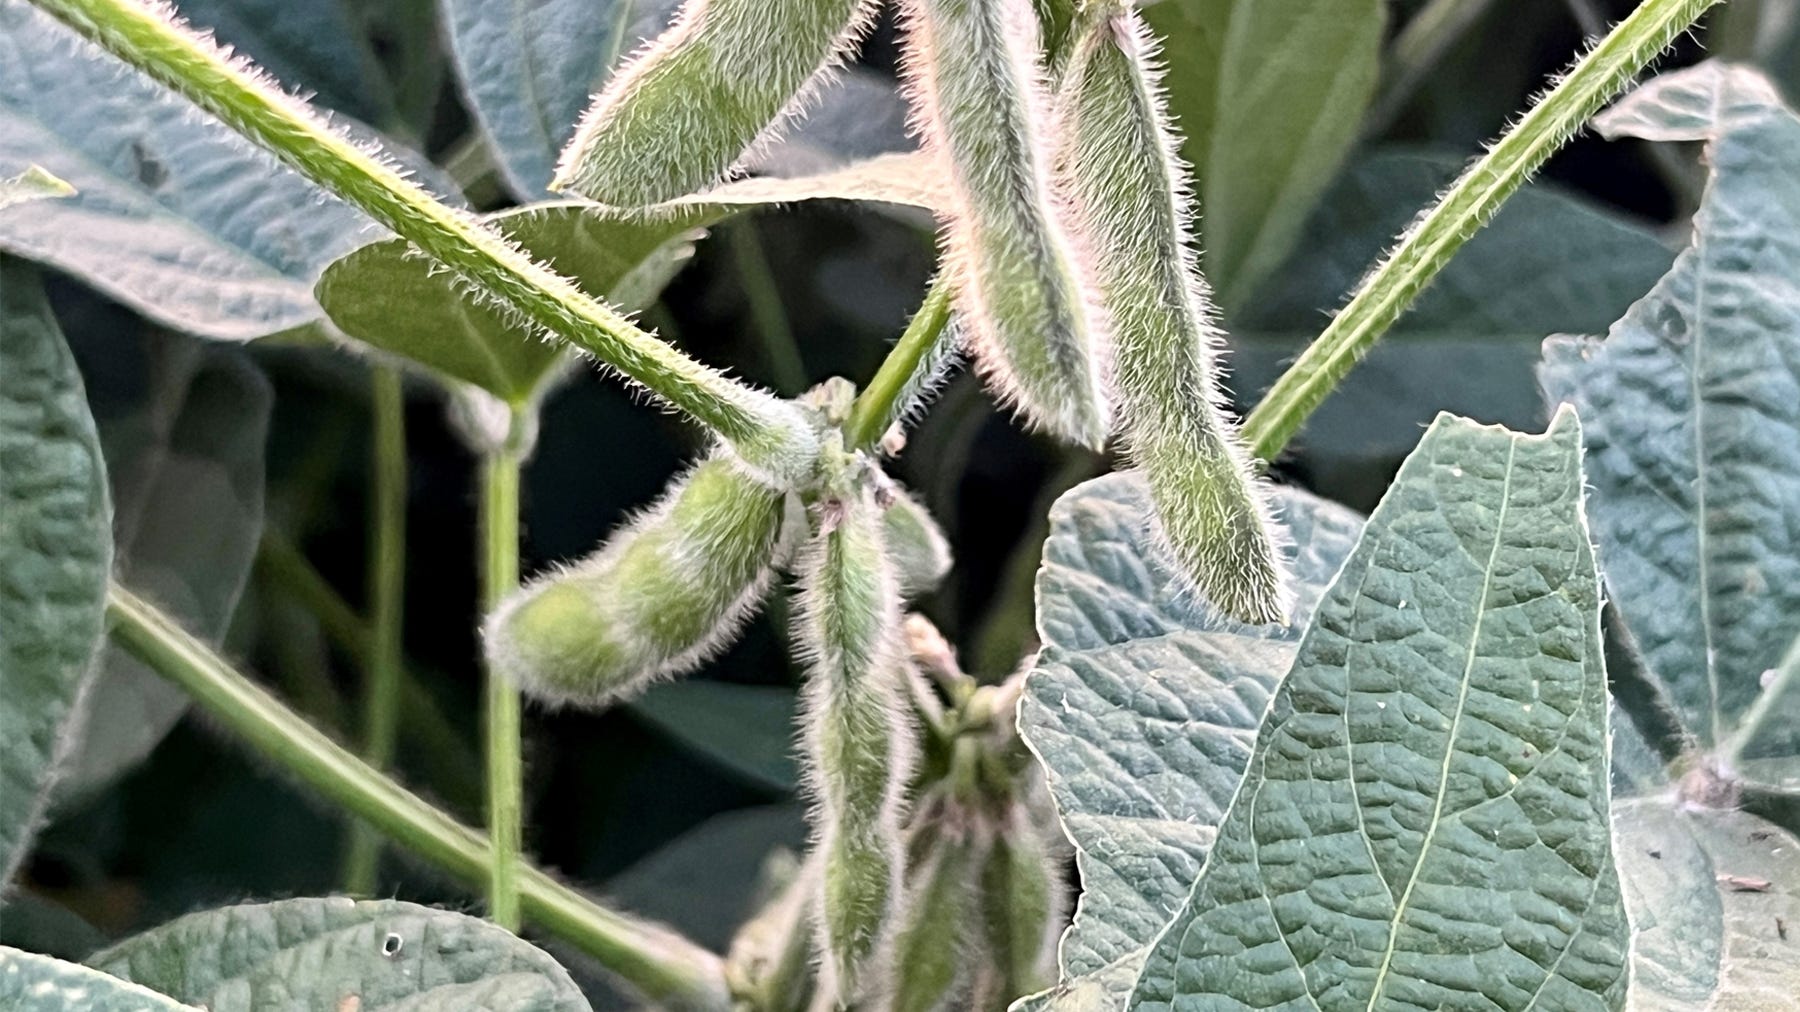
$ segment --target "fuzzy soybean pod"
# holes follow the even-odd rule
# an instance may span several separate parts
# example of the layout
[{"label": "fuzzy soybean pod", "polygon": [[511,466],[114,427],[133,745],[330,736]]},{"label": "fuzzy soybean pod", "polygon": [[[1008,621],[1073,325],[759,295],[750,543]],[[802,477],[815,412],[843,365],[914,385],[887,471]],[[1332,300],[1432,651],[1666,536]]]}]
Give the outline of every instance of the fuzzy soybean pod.
[{"label": "fuzzy soybean pod", "polygon": [[1054,980],[1055,943],[1062,927],[1066,896],[1060,861],[1022,803],[1014,803],[998,818],[992,846],[986,850],[977,876],[981,932],[988,955],[974,1006],[1003,1008],[1012,998],[1041,989]]},{"label": "fuzzy soybean pod", "polygon": [[984,1008],[971,1002],[980,976],[989,961],[977,928],[979,874],[985,856],[986,834],[981,826],[947,826],[928,822],[914,831],[921,836],[907,881],[908,904],[896,937],[895,968],[890,995],[881,1007],[887,1012],[962,1012]]},{"label": "fuzzy soybean pod", "polygon": [[689,671],[730,641],[766,592],[783,527],[784,493],[766,486],[733,455],[722,450],[680,477],[660,502],[616,531],[594,556],[528,584],[505,601],[486,622],[485,646],[493,666],[536,698],[597,708],[639,691],[658,678]]},{"label": "fuzzy soybean pod", "polygon": [[825,983],[846,1006],[883,988],[891,958],[890,938],[900,903],[904,861],[902,827],[906,789],[917,753],[916,730],[908,708],[901,608],[897,577],[885,546],[881,511],[872,491],[864,488],[820,506],[819,530],[801,558],[797,638],[810,664],[803,700],[808,774],[814,805],[814,847],[822,863],[816,926],[824,959]]},{"label": "fuzzy soybean pod", "polygon": [[728,174],[762,136],[769,135],[804,105],[810,86],[850,53],[874,20],[879,0],[686,0],[674,23],[619,70],[590,105],[560,161],[551,189],[578,193],[604,204],[635,208],[674,199],[706,188]]},{"label": "fuzzy soybean pod", "polygon": [[1114,329],[1116,387],[1126,447],[1147,478],[1160,529],[1182,574],[1203,597],[1238,619],[1258,623],[1283,620],[1289,607],[1278,527],[1271,515],[1264,484],[1256,477],[1222,401],[1217,357],[1222,336],[1189,240],[1190,200],[1160,87],[1154,44],[1137,12],[1122,7],[1084,11],[1058,93],[1059,172],[1067,181],[1082,232],[1092,244],[1094,275]]},{"label": "fuzzy soybean pod", "polygon": [[1052,148],[1048,141],[1050,106],[1038,59],[1039,24],[1030,0],[902,0],[900,7],[907,34],[903,69],[915,130],[948,179],[950,196],[940,215],[945,241],[945,266],[963,331],[977,366],[1001,399],[1012,404],[1027,421],[1084,446],[1101,447],[1111,427],[1105,380],[1110,343],[1106,323],[1085,281],[1085,250],[1065,220],[1069,210],[1052,177]]}]

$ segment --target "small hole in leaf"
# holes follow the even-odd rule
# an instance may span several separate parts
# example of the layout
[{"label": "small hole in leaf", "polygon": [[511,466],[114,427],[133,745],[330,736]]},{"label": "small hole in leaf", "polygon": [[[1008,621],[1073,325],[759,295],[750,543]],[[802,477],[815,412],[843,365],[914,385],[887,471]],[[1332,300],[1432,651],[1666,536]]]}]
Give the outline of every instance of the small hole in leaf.
[{"label": "small hole in leaf", "polygon": [[383,955],[391,958],[400,954],[404,944],[402,936],[396,933],[388,933],[384,938],[381,949]]}]

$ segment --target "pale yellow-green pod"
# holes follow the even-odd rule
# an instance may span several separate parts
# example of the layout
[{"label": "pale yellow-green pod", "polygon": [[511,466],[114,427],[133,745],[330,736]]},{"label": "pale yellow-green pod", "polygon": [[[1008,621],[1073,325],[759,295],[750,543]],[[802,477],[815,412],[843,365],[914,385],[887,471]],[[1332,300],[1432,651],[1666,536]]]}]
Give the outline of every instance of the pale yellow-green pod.
[{"label": "pale yellow-green pod", "polygon": [[601,203],[621,207],[644,207],[704,190],[730,173],[752,147],[805,105],[808,90],[834,65],[850,54],[873,22],[879,0],[686,0],[672,25],[613,75],[589,108],[562,157],[551,189],[578,193]]},{"label": "pale yellow-green pod", "polygon": [[782,530],[785,494],[764,484],[728,452],[721,451],[676,480],[663,500],[612,534],[594,556],[531,582],[506,600],[486,621],[484,645],[493,668],[540,700],[599,707],[640,691],[659,678],[687,672],[729,643],[767,591]]},{"label": "pale yellow-green pod", "polygon": [[1265,483],[1256,476],[1223,401],[1217,357],[1222,335],[1190,242],[1190,201],[1175,136],[1164,108],[1153,42],[1138,13],[1116,0],[1100,0],[1080,12],[1057,94],[1059,172],[1071,197],[1078,229],[1088,240],[1095,283],[1114,329],[1115,385],[1126,448],[1147,479],[1158,522],[1178,573],[1206,599],[1237,619],[1258,623],[1284,620],[1289,604],[1279,526],[1271,515]]}]

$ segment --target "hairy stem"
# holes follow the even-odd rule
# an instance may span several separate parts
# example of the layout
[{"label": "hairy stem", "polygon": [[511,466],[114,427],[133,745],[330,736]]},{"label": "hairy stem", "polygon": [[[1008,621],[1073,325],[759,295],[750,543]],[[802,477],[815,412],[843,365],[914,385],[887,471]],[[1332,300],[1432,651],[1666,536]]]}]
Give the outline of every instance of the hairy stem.
[{"label": "hairy stem", "polygon": [[[492,920],[515,932],[520,923],[518,873],[522,843],[522,779],[521,704],[518,689],[497,671],[486,671],[485,704],[489,832],[493,843],[489,873],[489,912]],[[481,523],[483,546],[483,609],[492,612],[507,595],[517,589],[519,572],[518,539],[521,459],[517,450],[509,446],[491,452],[483,462]]]},{"label": "hairy stem", "polygon": [[893,424],[930,383],[951,351],[947,346],[952,333],[949,323],[951,315],[949,283],[941,277],[933,284],[899,340],[891,350],[867,386],[856,399],[845,427],[846,439],[853,448],[870,448],[879,442]]},{"label": "hairy stem", "polygon": [[[407,469],[403,381],[397,366],[377,365],[372,373],[373,436],[369,570],[368,575],[372,638],[364,663],[363,728],[362,757],[377,770],[386,770],[392,763],[397,735],[402,683],[402,643],[406,538]],[[380,837],[364,822],[352,823],[344,877],[346,891],[356,895],[372,895],[377,883],[381,849]]]},{"label": "hairy stem", "polygon": [[1564,142],[1718,0],[1646,0],[1575,65],[1570,72],[1444,194],[1438,203],[1406,233],[1389,257],[1373,272],[1322,334],[1270,389],[1245,422],[1242,434],[1255,455],[1266,460],[1278,454],[1335,386],[1413,302],[1456,253]]},{"label": "hairy stem", "polygon": [[[330,800],[369,822],[396,843],[468,884],[486,882],[492,849],[486,838],[462,825],[363,762],[276,700],[152,605],[115,583],[110,592],[108,609],[113,639],[134,657],[187,691],[202,709],[261,756],[289,772]],[[667,929],[602,907],[538,869],[521,867],[518,888],[525,917],[546,932],[576,945],[652,999],[682,1009],[721,1012],[729,1007],[720,959]]]},{"label": "hairy stem", "polygon": [[347,139],[255,71],[138,0],[32,0],[41,8],[119,59],[173,89],[469,280],[477,289],[551,333],[584,349],[661,399],[720,433],[749,461],[787,480],[808,467],[816,448],[804,418],[796,407],[729,379],[639,329],[616,310],[582,293],[579,288],[465,213],[444,205],[407,178],[379,153]]}]

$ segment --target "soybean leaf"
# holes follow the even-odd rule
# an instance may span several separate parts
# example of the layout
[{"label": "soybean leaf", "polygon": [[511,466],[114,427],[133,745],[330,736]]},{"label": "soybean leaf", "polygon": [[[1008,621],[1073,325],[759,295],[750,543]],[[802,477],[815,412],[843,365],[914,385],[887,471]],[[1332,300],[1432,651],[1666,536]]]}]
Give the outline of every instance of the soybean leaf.
[{"label": "soybean leaf", "polygon": [[760,174],[788,177],[821,173],[880,156],[910,152],[916,148],[907,128],[908,109],[891,76],[853,67],[834,73],[808,101],[803,117],[796,120],[777,140],[750,153],[745,166]]},{"label": "soybean leaf", "polygon": [[[1541,425],[1544,407],[1534,374],[1543,334],[1605,329],[1668,270],[1674,254],[1643,226],[1548,183],[1526,187],[1462,250],[1409,311],[1314,415],[1301,442],[1304,453],[1351,461],[1401,457],[1411,449],[1438,409],[1517,428]],[[1400,149],[1380,152],[1358,162],[1333,186],[1304,231],[1298,252],[1237,317],[1232,363],[1238,393],[1246,398],[1267,387],[1299,352],[1396,235],[1460,171],[1460,161],[1428,152]]]},{"label": "soybean leaf", "polygon": [[1367,1009],[1388,1007],[1597,1010],[1623,1007],[1630,937],[1611,846],[1605,689],[1597,575],[1583,519],[1580,427],[1565,409],[1544,436],[1526,436],[1445,416],[1433,425],[1366,526],[1356,549],[1323,599],[1262,725],[1246,773],[1185,906],[1152,947],[1131,1008]]},{"label": "soybean leaf", "polygon": [[657,686],[628,705],[634,715],[653,728],[748,781],[778,792],[792,791],[799,780],[794,751],[796,693],[787,687],[742,685],[688,679]]},{"label": "soybean leaf", "polygon": [[385,122],[397,116],[392,91],[357,21],[353,5],[339,0],[177,0],[177,13],[195,27],[207,29],[221,42],[244,55],[289,87],[306,89],[312,103],[326,105],[367,122]]},{"label": "soybean leaf", "polygon": [[16,176],[0,180],[0,209],[19,203],[31,200],[71,196],[76,192],[72,186],[36,165],[30,165]]},{"label": "soybean leaf", "polygon": [[0,699],[0,893],[4,893],[43,816],[51,787],[73,744],[73,718],[103,633],[105,600],[112,556],[111,511],[99,441],[74,360],[54,321],[33,267],[0,255],[0,681],[6,688]]},{"label": "soybean leaf", "polygon": [[[477,386],[515,406],[528,402],[563,358],[564,345],[539,334],[415,252],[405,240],[391,239],[368,244],[329,265],[315,290],[320,303],[343,333],[445,375]],[[651,301],[685,261],[697,234],[691,224],[669,216],[626,220],[599,216],[588,204],[553,201],[497,213],[487,219],[515,241],[590,292],[633,310]]]},{"label": "soybean leaf", "polygon": [[1255,731],[1279,676],[1288,667],[1305,619],[1353,545],[1362,518],[1353,512],[1296,490],[1282,490],[1280,506],[1300,550],[1293,566],[1296,627],[1242,625],[1185,591],[1151,530],[1154,513],[1142,475],[1123,472],[1087,482],[1064,495],[1054,506],[1037,587],[1042,652],[1025,685],[1019,726],[1025,741],[1043,763],[1065,830],[1077,849],[1083,891],[1074,926],[1060,946],[1065,976],[1089,974],[1148,945],[1190,889],[1246,762]]},{"label": "soybean leaf", "polygon": [[791,856],[805,847],[808,835],[804,806],[795,803],[755,807],[716,815],[609,879],[604,892],[618,904],[670,926],[701,945],[717,951],[727,950],[738,927],[754,914],[767,886],[763,873],[770,858],[783,850]]},{"label": "soybean leaf", "polygon": [[[239,352],[172,335],[151,333],[137,340],[111,331],[76,335],[76,352],[83,366],[111,477],[119,579],[176,616],[186,628],[215,645],[224,637],[247,581],[263,524],[266,440],[273,395],[267,380]],[[116,646],[107,648],[95,684],[83,703],[85,730],[58,793],[62,804],[77,802],[135,767],[165,738],[189,707],[188,695]]]},{"label": "soybean leaf", "polygon": [[211,119],[196,116],[190,103],[162,86],[123,67],[23,0],[0,0],[0,167],[3,176],[37,162],[71,182],[78,195],[0,217],[0,248],[62,269],[156,321],[202,336],[239,342],[310,324],[321,316],[309,289],[321,267],[367,238],[368,221],[357,211],[320,190]]},{"label": "soybean leaf", "polygon": [[[1782,106],[1772,84],[1748,68],[1711,63],[1657,78],[1601,117],[1607,134],[1661,140],[1705,139],[1712,175],[1694,224],[1694,239],[1666,276],[1598,341],[1558,336],[1545,343],[1541,379],[1551,399],[1577,404],[1587,425],[1594,519],[1611,592],[1644,657],[1649,677],[1701,747],[1721,745],[1760,693],[1764,672],[1776,667],[1800,631],[1800,299],[1791,282],[1800,268],[1800,250],[1777,239],[1800,227],[1800,120]],[[1763,722],[1762,754],[1800,754],[1800,726],[1780,720]]]},{"label": "soybean leaf", "polygon": [[1355,140],[1377,80],[1386,6],[1383,0],[1166,0],[1144,8],[1145,17],[1166,39],[1168,104],[1187,137],[1181,153],[1196,171],[1206,272],[1227,311],[1244,303],[1254,286],[1287,256],[1308,215]]},{"label": "soybean leaf", "polygon": [[484,0],[441,0],[453,64],[476,120],[492,142],[510,190],[526,201],[544,196],[559,154],[570,138],[590,97],[601,89],[620,59],[660,32],[678,7],[678,0],[527,0],[499,4]]},{"label": "soybean leaf", "polygon": [[585,1012],[590,1007],[568,975],[550,956],[494,924],[462,914],[396,901],[358,901],[336,897],[239,905],[191,914],[117,944],[88,960],[93,967],[216,1012],[243,1012],[278,1007],[295,1008],[467,1012]]},{"label": "soybean leaf", "polygon": [[81,965],[0,945],[0,1006],[26,1012],[196,1012],[192,1008],[146,988],[120,980]]},{"label": "soybean leaf", "polygon": [[1683,1012],[1690,1009],[1774,1009],[1790,1007],[1800,986],[1800,933],[1791,934],[1800,924],[1800,839],[1759,817],[1735,810],[1693,810],[1665,796],[1631,800],[1615,806],[1614,830],[1625,900],[1633,925],[1631,1009],[1635,1012]]}]

